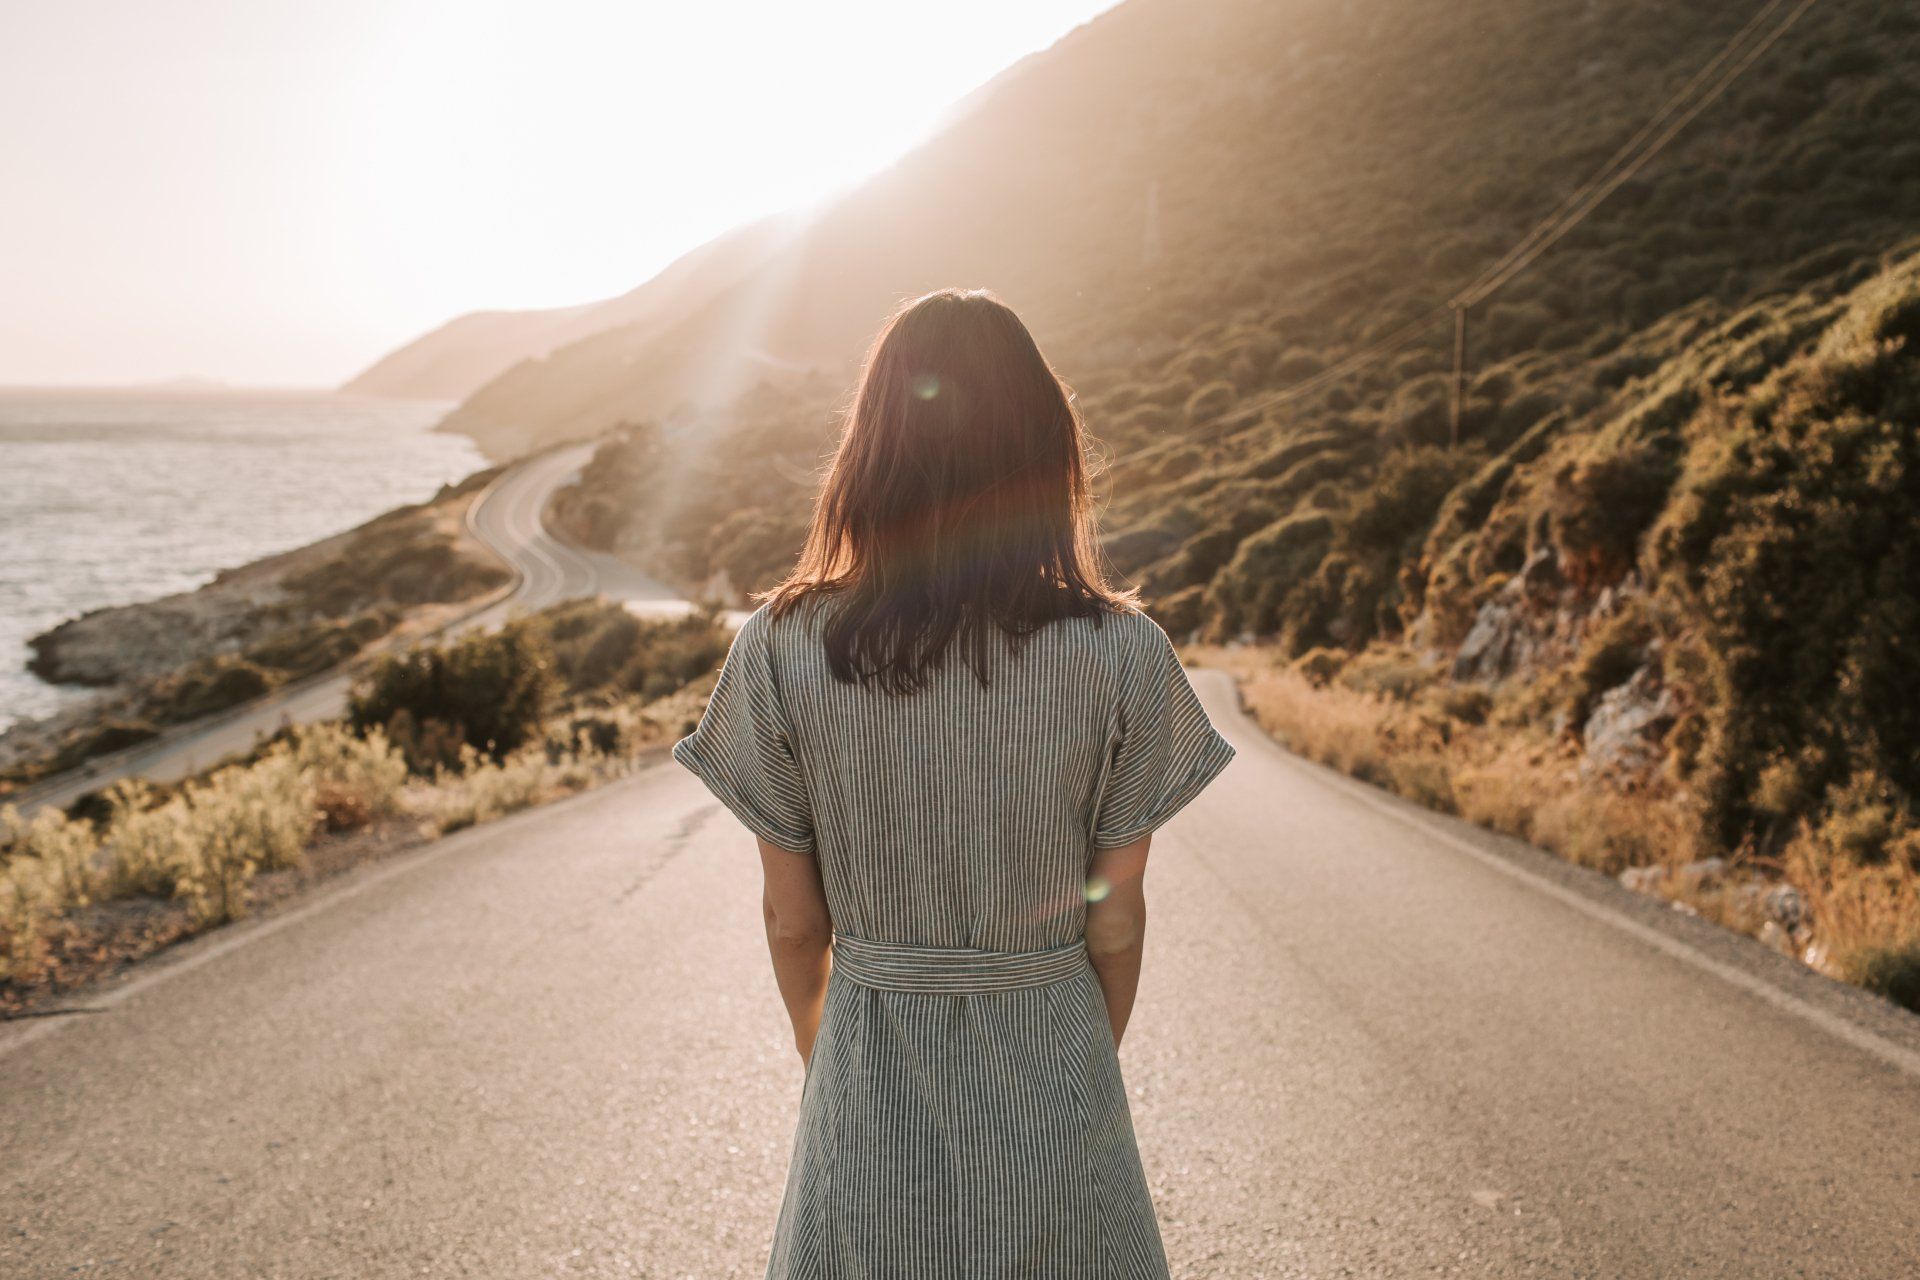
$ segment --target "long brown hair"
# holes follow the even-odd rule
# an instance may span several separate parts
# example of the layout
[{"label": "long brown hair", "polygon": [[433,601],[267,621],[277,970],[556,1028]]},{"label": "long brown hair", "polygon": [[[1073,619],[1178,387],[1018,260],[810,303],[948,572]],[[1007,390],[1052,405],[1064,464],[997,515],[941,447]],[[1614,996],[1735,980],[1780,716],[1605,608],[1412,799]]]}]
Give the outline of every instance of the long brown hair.
[{"label": "long brown hair", "polygon": [[824,636],[833,675],[846,683],[875,681],[891,693],[910,693],[923,686],[958,637],[979,680],[986,684],[990,646],[998,641],[1017,650],[1028,634],[1060,618],[1109,614],[1137,604],[1137,593],[1108,585],[1095,532],[1087,475],[1085,430],[1073,398],[1014,311],[986,290],[940,290],[907,302],[886,321],[867,356],[800,558],[786,580],[759,595],[777,618],[811,597],[832,596],[835,606]]}]

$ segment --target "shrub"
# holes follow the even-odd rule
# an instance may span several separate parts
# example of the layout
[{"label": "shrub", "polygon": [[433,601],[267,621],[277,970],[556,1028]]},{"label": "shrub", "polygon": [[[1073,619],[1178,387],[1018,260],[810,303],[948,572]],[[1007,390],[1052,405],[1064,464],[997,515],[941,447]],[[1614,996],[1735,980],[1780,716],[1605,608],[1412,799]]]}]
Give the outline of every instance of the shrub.
[{"label": "shrub", "polygon": [[537,734],[560,690],[544,628],[536,619],[520,618],[495,633],[472,632],[445,644],[419,647],[383,658],[351,694],[349,716],[356,733],[382,727],[405,753],[416,772],[426,772],[450,762],[440,751],[446,744],[460,744],[502,760]]},{"label": "shrub", "polygon": [[557,783],[545,751],[537,745],[495,761],[467,746],[462,748],[457,769],[441,771],[425,804],[428,816],[440,833],[450,833],[532,806],[544,800]]},{"label": "shrub", "polygon": [[1567,724],[1576,729],[1584,725],[1601,695],[1627,681],[1648,659],[1655,632],[1644,596],[1631,596],[1625,606],[1593,625],[1568,669],[1561,704]]},{"label": "shrub", "polygon": [[152,700],[153,711],[165,722],[174,723],[195,719],[250,701],[271,691],[277,682],[274,675],[252,662],[229,655],[219,655],[197,661],[161,683]]},{"label": "shrub", "polygon": [[1316,456],[1340,451],[1348,444],[1346,433],[1335,431],[1319,431],[1286,441],[1272,450],[1255,458],[1244,470],[1245,474],[1259,478],[1266,478],[1286,476],[1305,460]]},{"label": "shrub", "polygon": [[368,643],[391,630],[400,615],[389,606],[361,612],[349,620],[319,619],[275,632],[246,651],[245,660],[291,677],[298,677],[330,669],[354,656]]},{"label": "shrub", "polygon": [[1920,631],[1920,523],[1895,515],[1920,509],[1920,439],[1911,426],[1920,408],[1920,372],[1911,351],[1920,334],[1920,262],[1870,282],[1851,297],[1813,348],[1694,421],[1682,478],[1646,552],[1677,617],[1689,620],[1668,658],[1685,670],[1700,705],[1696,784],[1711,831],[1729,848],[1762,827],[1777,828],[1781,760],[1800,760],[1796,790],[1812,798],[1856,775],[1873,774],[1908,797],[1920,792],[1920,705],[1914,701],[1909,639]]},{"label": "shrub", "polygon": [[38,860],[21,858],[0,869],[0,980],[25,981],[37,975],[44,961],[46,928],[49,921],[59,914],[59,903]]},{"label": "shrub", "polygon": [[190,844],[192,833],[184,803],[156,804],[151,787],[140,780],[115,783],[108,793],[110,808],[106,840],[110,855],[110,873],[115,897],[145,896],[172,897],[177,892],[179,871],[194,854]]},{"label": "shrub", "polygon": [[1853,982],[1879,993],[1911,1010],[1920,1011],[1920,943],[1892,946],[1867,946],[1847,953],[1841,963],[1842,972]]},{"label": "shrub", "polygon": [[0,978],[18,981],[36,976],[43,961],[47,927],[61,915],[88,904],[106,885],[97,863],[98,841],[89,823],[72,821],[55,809],[42,809],[28,822],[10,806],[0,810],[0,941]]},{"label": "shrub", "polygon": [[1547,507],[1552,519],[1552,534],[1563,572],[1576,585],[1590,590],[1617,582],[1631,568],[1637,556],[1640,539],[1663,509],[1676,467],[1670,455],[1644,442],[1637,442],[1614,450],[1591,453],[1563,465],[1554,474],[1547,490]]},{"label": "shrub", "polygon": [[110,793],[113,814],[104,838],[111,857],[111,874],[116,893],[167,895],[186,902],[194,927],[203,928],[246,915],[251,885],[258,872],[298,867],[314,829],[316,788],[287,743],[276,743],[253,762],[222,768],[156,804],[150,788],[138,783],[117,784]]},{"label": "shrub", "polygon": [[419,507],[403,507],[382,515],[352,531],[342,554],[286,578],[286,586],[308,610],[334,618],[356,614],[370,598],[408,605],[463,600],[503,584],[510,575],[495,562],[468,555],[456,544],[454,533],[423,517]]},{"label": "shrub", "polygon": [[1239,630],[1270,634],[1276,628],[1280,605],[1292,588],[1316,568],[1331,539],[1333,526],[1329,517],[1319,512],[1305,512],[1282,519],[1242,542],[1209,590],[1208,605],[1215,618],[1214,633],[1223,637]]},{"label": "shrub", "polygon": [[1441,715],[1468,725],[1483,725],[1492,709],[1493,697],[1491,691],[1481,685],[1446,683],[1430,687],[1426,692],[1426,701]]},{"label": "shrub", "polygon": [[1402,702],[1408,701],[1436,678],[1434,671],[1404,650],[1388,647],[1371,648],[1348,661],[1339,676],[1339,683],[1353,690]]},{"label": "shrub", "polygon": [[1341,545],[1359,554],[1383,552],[1399,556],[1425,534],[1448,495],[1485,463],[1484,457],[1472,451],[1427,447],[1396,451],[1387,455],[1371,483],[1357,491],[1342,524]]},{"label": "shrub", "polygon": [[1340,650],[1322,646],[1311,649],[1294,660],[1291,668],[1316,688],[1323,687],[1340,673],[1347,660],[1347,655]]},{"label": "shrub", "polygon": [[314,827],[314,791],[286,750],[275,750],[253,764],[218,770],[203,783],[187,788],[166,806],[181,829],[176,833],[178,855],[173,866],[174,894],[186,902],[196,926],[203,927],[243,917],[247,913],[250,885],[257,872],[296,867]]},{"label": "shrub", "polygon": [[1402,444],[1411,446],[1444,444],[1449,437],[1450,387],[1448,379],[1436,372],[1408,380],[1394,393],[1385,410],[1385,418]]},{"label": "shrub", "polygon": [[1781,858],[1788,878],[1807,898],[1818,944],[1811,958],[1836,976],[1876,990],[1920,1011],[1920,825],[1907,798],[1884,779],[1863,773],[1832,789],[1824,799],[1824,810],[1818,819],[1803,819]]},{"label": "shrub", "polygon": [[397,811],[402,788],[409,772],[405,757],[377,727],[369,729],[364,737],[355,735],[339,722],[327,722],[295,728],[288,741],[294,765],[313,788],[314,803],[322,823],[330,832],[356,828]]},{"label": "shrub", "polygon": [[73,820],[51,806],[38,811],[31,820],[23,820],[12,806],[0,810],[0,850],[7,864],[26,859],[40,863],[54,896],[63,904],[81,907],[91,901],[101,885],[94,861],[99,842],[90,824]]}]

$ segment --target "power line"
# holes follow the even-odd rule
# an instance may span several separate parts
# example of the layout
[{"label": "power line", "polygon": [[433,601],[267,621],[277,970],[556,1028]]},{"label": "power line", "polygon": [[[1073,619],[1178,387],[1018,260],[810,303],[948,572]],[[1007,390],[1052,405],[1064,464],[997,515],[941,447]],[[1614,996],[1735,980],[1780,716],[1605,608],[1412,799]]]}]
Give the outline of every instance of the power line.
[{"label": "power line", "polygon": [[[1213,433],[1216,443],[1238,423],[1309,395],[1388,354],[1404,348],[1448,315],[1454,316],[1456,367],[1464,357],[1463,313],[1511,280],[1575,227],[1620,186],[1633,177],[1682,130],[1787,33],[1818,0],[1800,0],[1780,22],[1736,60],[1697,99],[1693,96],[1787,0],[1768,0],[1717,53],[1683,84],[1625,144],[1526,236],[1445,303],[1429,309],[1310,377],[1222,414]],[[1193,441],[1173,436],[1133,455],[1135,461]],[[1456,387],[1464,369],[1455,367]]]},{"label": "power line", "polygon": [[1561,218],[1530,250],[1454,300],[1456,306],[1467,307],[1476,304],[1510,280],[1588,216],[1607,196],[1636,174],[1682,130],[1763,55],[1818,1],[1800,0],[1784,19],[1722,75],[1703,96],[1689,107],[1632,160],[1600,183],[1581,203],[1575,211]]},{"label": "power line", "polygon": [[1618,149],[1600,168],[1590,175],[1520,242],[1486,268],[1471,282],[1454,296],[1454,305],[1470,305],[1460,301],[1529,250],[1564,216],[1632,155],[1733,53],[1785,0],[1768,0],[1712,58],[1692,75],[1629,140]]}]

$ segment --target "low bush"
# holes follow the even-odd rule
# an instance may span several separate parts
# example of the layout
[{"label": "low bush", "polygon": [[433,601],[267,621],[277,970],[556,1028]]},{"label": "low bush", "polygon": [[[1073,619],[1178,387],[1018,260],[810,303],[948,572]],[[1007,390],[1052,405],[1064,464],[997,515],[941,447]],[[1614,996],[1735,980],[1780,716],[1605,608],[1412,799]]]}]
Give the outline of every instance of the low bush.
[{"label": "low bush", "polygon": [[186,903],[194,925],[203,928],[246,915],[251,884],[259,872],[297,867],[316,826],[316,785],[287,744],[277,744],[251,763],[226,767],[154,804],[151,791],[138,784],[120,784],[113,791],[114,813],[104,839],[112,861],[112,879],[122,894],[141,893],[174,897]]},{"label": "low bush", "polygon": [[1563,572],[1577,585],[1590,590],[1617,582],[1634,565],[1642,537],[1663,508],[1676,470],[1671,456],[1647,443],[1640,442],[1614,450],[1593,452],[1564,464],[1553,474],[1548,489],[1547,509],[1552,518],[1552,534]]},{"label": "low bush", "polygon": [[547,633],[557,673],[567,694],[577,696],[611,692],[635,694],[646,700],[668,695],[715,668],[725,656],[729,639],[712,610],[697,610],[672,618],[639,618],[621,605],[600,600],[585,600],[559,605],[537,616]]},{"label": "low bush", "polygon": [[392,630],[401,614],[390,606],[366,610],[347,620],[321,618],[275,632],[245,651],[248,662],[276,671],[286,678],[297,678],[333,668],[355,656],[369,643]]},{"label": "low bush", "polygon": [[1339,673],[1338,683],[1357,692],[1379,696],[1398,702],[1407,702],[1437,678],[1437,672],[1407,651],[1396,647],[1376,646],[1350,659]]},{"label": "low bush", "polygon": [[383,657],[350,696],[349,720],[356,733],[380,728],[399,746],[416,772],[427,773],[456,763],[462,745],[500,761],[536,736],[561,692],[544,623],[536,618],[519,618],[494,633],[472,632],[442,644],[420,646]]},{"label": "low bush", "polygon": [[90,824],[71,820],[56,810],[45,809],[26,822],[12,806],[0,810],[0,978],[17,979],[35,974],[42,960],[47,928],[64,912],[87,905],[107,885],[97,861],[99,842]]},{"label": "low bush", "polygon": [[369,729],[364,736],[355,735],[339,722],[326,722],[294,728],[288,742],[294,763],[313,788],[314,803],[322,823],[328,831],[352,830],[396,813],[409,771],[405,756],[378,727]]},{"label": "low bush", "polygon": [[1341,650],[1325,647],[1315,647],[1293,660],[1292,669],[1316,688],[1323,687],[1341,672],[1349,656]]},{"label": "low bush", "polygon": [[422,797],[421,808],[438,833],[450,833],[536,805],[553,795],[560,783],[546,752],[538,746],[495,760],[463,745],[456,767],[438,772],[432,790]]}]

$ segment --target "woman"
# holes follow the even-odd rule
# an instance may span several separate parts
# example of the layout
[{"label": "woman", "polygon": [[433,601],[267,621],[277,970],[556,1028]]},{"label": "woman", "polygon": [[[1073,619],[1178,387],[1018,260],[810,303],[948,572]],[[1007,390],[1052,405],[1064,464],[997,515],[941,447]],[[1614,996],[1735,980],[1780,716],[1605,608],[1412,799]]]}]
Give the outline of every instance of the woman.
[{"label": "woman", "polygon": [[1116,1280],[1169,1274],[1140,1161],[1117,1057],[1140,973],[1145,910],[1142,883],[1152,831],[1193,798],[1235,755],[1202,710],[1166,633],[1101,575],[1086,480],[1082,428],[1070,395],[1013,312],[985,291],[941,291],[908,303],[888,321],[870,352],[798,566],[740,626],[700,724],[673,751],[759,839],[768,949],[806,1071],[797,1133],[768,1276],[932,1280],[1016,1277]]}]

